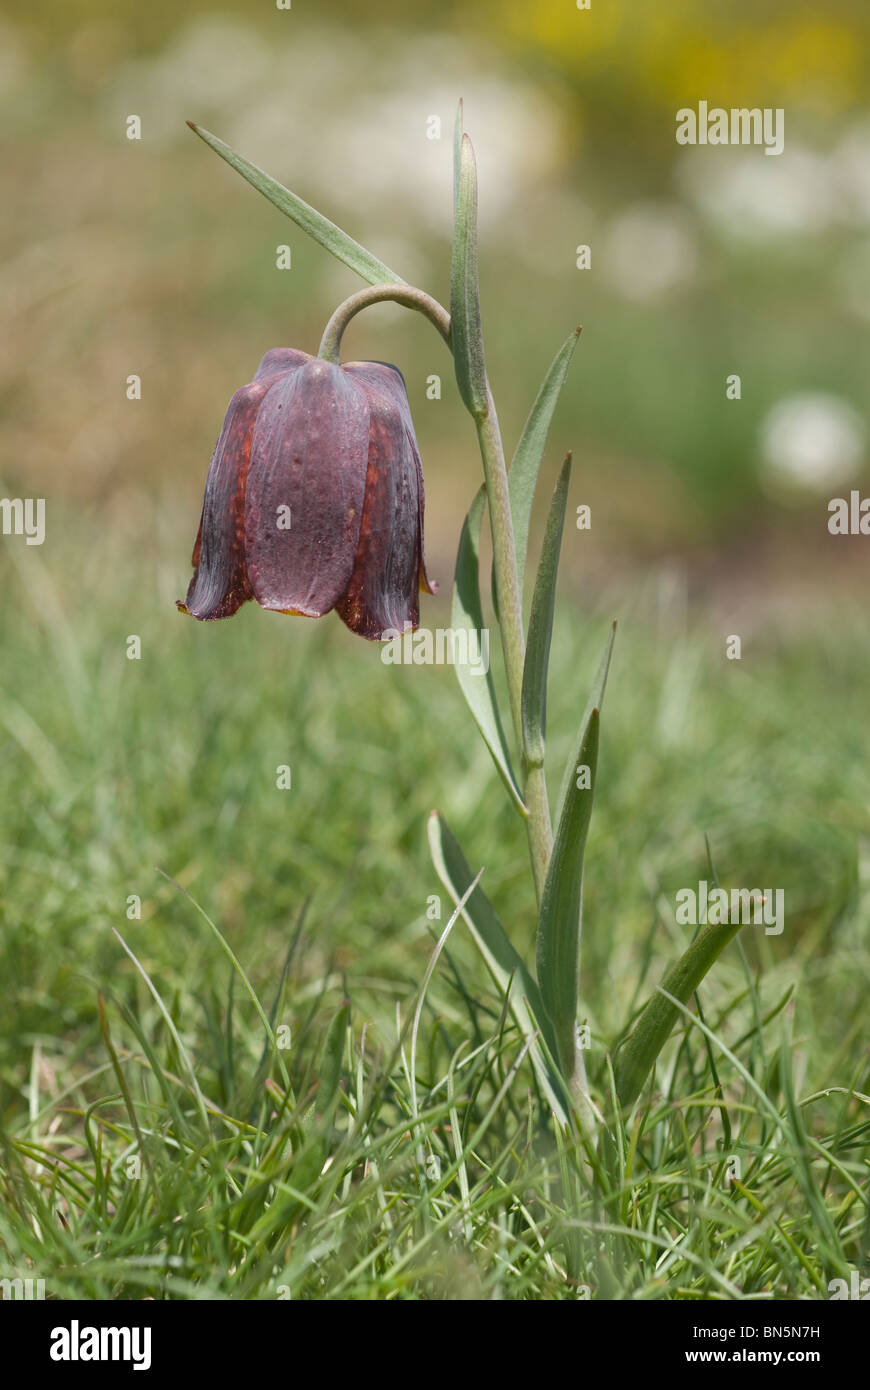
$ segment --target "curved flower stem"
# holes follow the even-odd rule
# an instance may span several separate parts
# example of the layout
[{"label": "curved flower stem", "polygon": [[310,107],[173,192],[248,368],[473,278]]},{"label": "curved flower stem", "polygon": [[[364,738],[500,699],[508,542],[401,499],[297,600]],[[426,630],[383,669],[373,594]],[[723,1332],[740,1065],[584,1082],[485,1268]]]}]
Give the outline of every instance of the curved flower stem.
[{"label": "curved flower stem", "polygon": [[[483,465],[492,536],[496,590],[510,706],[518,749],[523,750],[522,717],[522,688],[525,657],[525,642],[513,528],[504,451],[492,392],[487,381],[486,410],[474,415]],[[375,303],[391,301],[425,314],[452,351],[450,315],[440,303],[420,289],[398,282],[381,284],[352,295],[336,309],[325,328],[318,353],[319,358],[338,365],[343,333],[355,314]],[[552,849],[552,831],[543,764],[530,763],[523,755],[523,796],[528,809],[527,834],[537,898],[540,902]]]},{"label": "curved flower stem", "polygon": [[381,284],[359,292],[345,300],[334,312],[324,331],[318,353],[318,357],[334,364],[338,363],[342,336],[350,321],[357,313],[369,306],[378,302],[391,301],[423,313],[434,325],[449,347],[450,343],[450,317],[446,309],[425,292],[400,282]]}]

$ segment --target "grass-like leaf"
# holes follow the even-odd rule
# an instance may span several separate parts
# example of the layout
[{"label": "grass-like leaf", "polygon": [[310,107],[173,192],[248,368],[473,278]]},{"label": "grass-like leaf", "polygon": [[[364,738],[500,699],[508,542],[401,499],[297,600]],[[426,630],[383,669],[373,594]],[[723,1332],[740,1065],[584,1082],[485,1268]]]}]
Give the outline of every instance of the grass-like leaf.
[{"label": "grass-like leaf", "polygon": [[458,202],[459,194],[459,178],[461,158],[461,150],[463,134],[463,102],[461,98],[458,103],[454,126],[453,169],[454,180],[453,184],[454,200],[454,209]]},{"label": "grass-like leaf", "polygon": [[464,651],[454,650],[454,664],[459,683],[468,705],[508,790],[519,810],[525,815],[526,809],[511,764],[497,703],[493,680],[489,668],[484,675],[478,665],[476,674],[467,658],[471,654],[473,641],[479,640],[482,648],[483,621],[479,577],[479,540],[485,493],[483,486],[476,495],[463,525],[457,557],[452,606],[451,624],[455,633],[467,633]]},{"label": "grass-like leaf", "polygon": [[469,136],[462,134],[457,139],[458,169],[455,174],[456,197],[454,215],[454,234],[451,267],[451,339],[456,377],[462,399],[469,411],[478,419],[486,414],[488,397],[478,284],[477,214],[477,177],[475,157]]},{"label": "grass-like leaf", "polygon": [[780,1079],[785,1106],[785,1113],[793,1139],[796,1159],[795,1172],[814,1222],[824,1243],[822,1247],[831,1265],[835,1267],[838,1257],[842,1258],[839,1241],[811,1162],[811,1140],[806,1128],[801,1108],[797,1101],[794,1086],[794,1052],[792,1032],[793,1012],[788,1009],[783,1018],[783,1033],[779,1055]]},{"label": "grass-like leaf", "polygon": [[197,1077],[197,1073],[189,1053],[183,1045],[170,1012],[153,982],[144,967],[114,926],[112,932],[138,971],[155,1002],[175,1046],[176,1053],[188,1074],[204,1130],[208,1131],[208,1115],[205,1101]]},{"label": "grass-like leaf", "polygon": [[288,217],[303,231],[370,284],[393,283],[405,283],[403,279],[331,221],[258,167],[237,153],[223,141],[195,123],[186,122],[199,137],[280,211]]},{"label": "grass-like leaf", "polygon": [[614,1058],[617,1097],[623,1108],[634,1104],[661,1050],[671,1034],[679,1012],[673,998],[685,1006],[723,949],[740,930],[740,924],[707,924],[666,976],[660,989],[668,995],[657,990],[644,1007],[632,1031]]},{"label": "grass-like leaf", "polygon": [[[553,416],[581,331],[578,326],[567,338],[557,353],[547,372],[523,429],[511,463],[508,478],[520,596],[523,592],[530,521],[536,485],[545,446]],[[493,596],[495,588],[493,576]]]},{"label": "grass-like leaf", "polygon": [[[467,899],[462,909],[462,915],[497,987],[508,995],[513,1017],[526,1038],[538,1031],[551,1057],[555,1060],[555,1039],[538,984],[511,942],[499,918],[479,884]],[[440,813],[433,810],[428,823],[430,852],[436,872],[456,905],[460,903],[475,879],[461,848]],[[550,1103],[562,1123],[566,1120],[560,1084],[554,1075],[544,1050],[535,1043],[531,1050],[532,1061]]]},{"label": "grass-like leaf", "polygon": [[541,900],[537,937],[537,973],[544,1004],[552,1021],[560,1063],[566,1076],[573,1075],[575,1067],[576,1030],[584,854],[594,794],[598,754],[599,716],[608,672],[615,630],[613,625],[580,730],[579,737],[563,779],[554,845]]},{"label": "grass-like leaf", "polygon": [[317,1108],[324,1119],[331,1120],[336,1108],[342,1071],[342,1065],[350,1022],[350,1003],[345,1000],[333,1017],[325,1038],[320,1063],[320,1082],[317,1095]]},{"label": "grass-like leaf", "polygon": [[530,618],[522,688],[522,731],[525,756],[531,765],[543,764],[545,749],[547,681],[559,558],[571,468],[570,452],[563,462],[554,491],[546,528],[536,581]]}]

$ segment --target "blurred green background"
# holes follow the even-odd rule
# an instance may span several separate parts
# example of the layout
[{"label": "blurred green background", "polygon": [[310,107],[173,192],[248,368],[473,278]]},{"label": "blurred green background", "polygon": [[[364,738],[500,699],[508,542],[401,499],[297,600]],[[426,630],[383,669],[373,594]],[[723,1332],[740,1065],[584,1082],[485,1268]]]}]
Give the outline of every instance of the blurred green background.
[{"label": "blurred green background", "polygon": [[[551,435],[539,505],[568,446],[576,455],[570,507],[591,505],[592,530],[564,533],[560,671],[551,696],[554,743],[570,738],[595,659],[575,669],[571,652],[598,644],[602,618],[622,620],[611,704],[669,709],[664,749],[684,747],[687,719],[730,721],[748,694],[793,730],[793,763],[766,766],[764,722],[746,740],[765,786],[791,776],[798,801],[815,774],[805,755],[805,728],[832,719],[814,681],[827,668],[860,692],[867,661],[861,621],[868,540],[827,534],[827,501],[865,478],[870,297],[870,12],[858,4],[595,4],[585,12],[568,3],[307,5],[39,3],[4,17],[0,47],[0,141],[3,147],[0,493],[47,498],[47,540],[40,549],[3,537],[0,708],[11,790],[36,768],[39,815],[25,816],[13,789],[6,809],[15,865],[50,821],[65,842],[81,807],[83,840],[107,835],[107,804],[117,806],[105,907],[126,897],[131,862],[180,869],[176,850],[203,816],[236,818],[237,780],[272,803],[272,764],[314,756],[308,726],[288,693],[320,663],[346,743],[322,729],[318,746],[335,745],[317,814],[318,846],[291,851],[310,865],[290,896],[349,867],[373,830],[365,819],[331,835],[328,825],[337,769],[386,698],[387,668],[333,617],[313,625],[245,609],[232,623],[199,625],[179,615],[208,461],[229,397],[276,344],[315,350],[328,315],[362,283],[291,225],[187,130],[185,119],[201,122],[344,226],[407,279],[447,299],[452,197],[452,122],[459,95],[480,166],[482,300],[490,371],[509,454],[552,355],[576,323],[584,329]],[[458,528],[480,478],[476,445],[441,340],[419,316],[381,305],[353,321],[344,355],[396,361],[407,380],[426,475],[428,564],[442,591],[423,603],[423,624],[446,625]],[[520,831],[493,846],[483,832],[500,794],[483,752],[481,794],[406,745],[421,806],[440,805],[474,833],[474,853],[524,874]],[[675,110],[698,102],[785,108],[785,152],[676,145]],[[705,826],[733,834],[736,801],[708,804],[703,761],[684,766],[672,852],[695,855]],[[474,731],[449,673],[403,673],[461,757],[471,758]],[[210,835],[184,881],[219,892],[262,852],[252,817],[234,863]],[[155,826],[149,810],[178,755],[186,769],[190,824]],[[180,699],[195,670],[199,693],[194,713],[215,739],[208,769],[179,731]],[[125,773],[159,732],[177,752],[163,750],[123,814]],[[56,791],[51,756],[90,764],[104,735],[104,772]],[[408,808],[399,844],[427,874],[422,816]],[[297,797],[279,813],[303,840],[316,834]],[[771,814],[745,786],[744,822],[771,825]],[[355,938],[352,904],[332,923],[335,943]],[[288,707],[269,708],[266,694],[286,669]],[[136,680],[152,723],[118,694]],[[743,636],[742,662],[724,661],[725,636]],[[640,737],[631,776],[640,788],[648,755]],[[126,636],[142,636],[142,662],[126,662]],[[778,854],[775,831],[764,830],[759,856]],[[141,376],[142,400],[126,399],[128,375]],[[291,246],[292,269],[276,268],[276,247]],[[741,400],[725,398],[730,373],[741,376]],[[225,721],[245,703],[248,734]],[[141,118],[142,140],[126,139],[128,116]],[[577,246],[591,247],[591,269],[576,269]],[[703,657],[677,657],[683,633]],[[431,374],[442,377],[441,400],[426,396]],[[804,652],[824,652],[812,681]],[[388,779],[386,749],[371,756]],[[414,725],[415,705],[394,726]]]},{"label": "blurred green background", "polygon": [[[339,222],[404,276],[446,300],[451,222],[451,126],[460,95],[480,170],[482,295],[490,372],[509,451],[554,351],[577,322],[584,330],[551,436],[541,500],[565,448],[576,452],[571,505],[592,505],[592,531],[566,530],[563,553],[566,629],[577,624],[570,604],[624,620],[622,681],[636,682],[646,660],[653,698],[669,702],[666,649],[659,678],[641,648],[652,612],[696,627],[715,678],[729,632],[744,636],[744,675],[765,677],[764,699],[789,701],[799,665],[763,664],[785,642],[823,628],[834,643],[844,607],[860,606],[868,571],[865,539],[828,536],[826,500],[861,482],[866,468],[866,382],[870,333],[870,14],[860,5],[594,4],[588,13],[566,3],[304,5],[108,4],[37,4],[3,18],[0,72],[3,159],[0,491],[48,499],[47,541],[40,550],[3,538],[5,743],[19,776],[43,736],[61,753],[85,708],[100,727],[112,717],[125,752],[154,736],[144,723],[125,729],[114,680],[141,675],[154,724],[173,709],[196,652],[205,722],[227,720],[222,680],[270,685],[277,665],[307,672],[321,650],[340,723],[352,718],[361,668],[375,706],[384,698],[385,668],[333,618],[309,627],[249,610],[219,630],[180,618],[172,601],[185,592],[205,470],[227,401],[270,346],[315,349],[328,314],[360,281],[307,240],[195,138],[184,119],[203,123]],[[441,341],[418,316],[384,305],[354,321],[344,354],[396,361],[406,376],[427,478],[427,550],[442,596],[424,604],[423,623],[446,624],[457,531],[480,477],[476,447]],[[703,98],[711,104],[785,107],[785,153],[770,158],[759,148],[681,148],[674,142],[675,110]],[[474,819],[471,792],[437,771],[437,759],[418,767],[421,800]],[[433,703],[467,750],[472,729],[451,682],[425,672]],[[553,692],[554,715],[569,731],[590,672]],[[144,636],[141,668],[123,660],[127,633]],[[368,832],[358,823],[336,852],[339,865]],[[230,873],[210,842],[200,873]],[[59,703],[50,730],[38,712],[47,692]],[[89,835],[107,824],[104,806],[88,808]],[[741,375],[742,399],[725,398],[728,374]],[[142,400],[125,398],[130,373],[142,377]],[[276,269],[278,245],[291,246],[292,269]],[[576,269],[576,247],[591,246],[591,269]],[[291,731],[296,759],[304,758],[306,728]],[[142,140],[125,138],[130,114],[141,117]],[[427,377],[441,375],[442,399],[427,399]],[[421,819],[407,827],[425,864]],[[35,629],[27,646],[11,608]],[[171,867],[172,851],[159,838],[153,853]],[[426,138],[433,114],[442,120],[442,139]],[[69,802],[51,806],[69,831]],[[105,795],[120,796],[117,771]],[[27,844],[35,824],[14,832]]]},{"label": "blurred green background", "polygon": [[[278,344],[314,351],[332,309],[362,284],[283,219],[184,126],[197,120],[321,209],[408,280],[447,300],[451,226],[453,113],[461,95],[480,170],[481,293],[490,374],[509,454],[552,356],[577,323],[584,329],[550,437],[536,523],[565,449],[576,458],[569,509],[591,505],[591,531],[566,526],[550,707],[549,779],[555,793],[611,617],[620,618],[587,864],[582,1000],[601,1078],[603,1052],[685,943],[672,915],[674,890],[707,874],[705,830],[723,883],[785,888],[787,931],[746,942],[766,1008],[801,985],[795,1054],[806,1087],[858,1084],[866,1071],[867,885],[870,880],[870,801],[863,728],[869,667],[865,600],[869,538],[829,536],[827,501],[866,485],[870,327],[870,9],[863,3],[792,4],[571,0],[276,5],[35,0],[0,19],[0,495],[47,499],[46,544],[0,536],[0,973],[10,983],[0,1029],[0,1128],[89,1166],[79,1115],[111,1085],[94,996],[108,990],[115,1034],[138,1051],[116,1001],[159,1037],[162,1018],[110,929],[124,933],[163,992],[208,1090],[223,1095],[213,1024],[227,990],[227,965],[190,903],[154,869],[159,864],[211,912],[264,996],[271,999],[294,921],[312,898],[289,988],[288,1021],[314,1036],[345,994],[382,1049],[421,977],[435,927],[425,905],[438,888],[425,845],[425,815],[437,805],[457,833],[517,945],[531,957],[536,914],[521,823],[508,807],[450,670],[388,667],[333,616],[312,624],[246,608],[230,623],[198,624],[180,615],[209,457],[231,395]],[[481,474],[476,445],[441,341],[419,317],[382,305],[353,321],[344,355],[395,361],[407,381],[426,476],[428,565],[442,592],[422,605],[425,626],[446,626],[458,531]],[[678,147],[674,113],[697,104],[785,108],[785,150]],[[747,1035],[744,977],[732,951],[703,986],[732,1045]],[[438,968],[427,1007],[454,1049],[467,1026],[452,974]],[[245,1000],[235,1014],[241,1073],[255,1074],[263,1037]],[[466,977],[487,988],[468,937],[457,928],[449,946]],[[26,1212],[14,1241],[0,1221],[0,1247],[40,1260]],[[86,1215],[78,1234],[98,1265],[104,1238]],[[275,767],[292,764],[293,791],[276,791]],[[727,635],[742,635],[742,661],[725,660]],[[80,1278],[65,1250],[54,1277]],[[142,638],[141,661],[125,659],[129,634]],[[129,375],[141,376],[142,400],[125,398]],[[291,246],[292,269],[275,268],[279,245]],[[726,399],[728,375],[741,376],[741,399]],[[126,139],[128,116],[141,118],[142,140]],[[130,894],[141,897],[141,921],[125,915]],[[430,375],[442,377],[441,400],[426,397]],[[576,268],[579,245],[591,247],[591,269]]]},{"label": "blurred green background", "polygon": [[[226,402],[269,347],[284,343],[314,351],[330,309],[361,283],[294,229],[197,141],[183,121],[203,123],[345,226],[404,276],[446,299],[451,213],[450,132],[458,95],[477,151],[481,182],[482,293],[490,371],[508,445],[513,444],[547,363],[575,322],[585,330],[551,443],[551,466],[568,446],[577,458],[572,502],[593,505],[592,533],[567,537],[565,563],[576,589],[662,562],[686,570],[693,594],[716,596],[736,616],[757,622],[760,599],[823,600],[866,580],[863,542],[827,536],[827,499],[860,482],[866,459],[866,377],[870,336],[870,120],[866,6],[859,4],[600,4],[582,12],[566,0],[538,3],[296,4],[287,12],[272,5],[41,3],[3,19],[0,100],[3,163],[0,475],[9,494],[68,498],[106,526],[139,515],[143,494],[159,499],[160,527],[140,533],[182,589],[205,470]],[[426,470],[431,567],[448,588],[458,523],[477,482],[478,462],[444,349],[426,324],[385,307],[356,321],[345,353],[395,360],[406,373]],[[687,148],[675,144],[675,111],[702,98],[712,104],[784,107],[785,153],[771,159],[759,147]],[[142,401],[125,400],[128,374],[142,375]],[[428,374],[443,376],[442,401],[426,400]],[[728,374],[741,375],[742,400],[725,399]],[[291,246],[292,270],[276,270],[276,246]],[[127,115],[141,117],[142,141],[125,138]],[[590,245],[591,269],[576,269],[575,248]],[[441,116],[442,139],[427,139],[429,116]]]}]

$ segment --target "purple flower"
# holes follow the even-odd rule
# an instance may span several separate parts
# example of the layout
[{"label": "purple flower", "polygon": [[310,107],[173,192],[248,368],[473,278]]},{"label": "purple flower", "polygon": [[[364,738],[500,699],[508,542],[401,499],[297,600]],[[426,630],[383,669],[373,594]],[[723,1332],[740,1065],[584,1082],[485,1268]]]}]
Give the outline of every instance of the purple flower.
[{"label": "purple flower", "polygon": [[419,591],[435,592],[426,575],[423,554],[423,476],[404,381],[397,368],[380,362],[333,364],[292,349],[273,349],[264,355],[253,381],[234,393],[209,468],[199,531],[193,553],[194,574],[180,610],[202,620],[230,617],[250,598],[272,610],[318,618],[334,609],[354,632],[373,640],[419,625]]}]

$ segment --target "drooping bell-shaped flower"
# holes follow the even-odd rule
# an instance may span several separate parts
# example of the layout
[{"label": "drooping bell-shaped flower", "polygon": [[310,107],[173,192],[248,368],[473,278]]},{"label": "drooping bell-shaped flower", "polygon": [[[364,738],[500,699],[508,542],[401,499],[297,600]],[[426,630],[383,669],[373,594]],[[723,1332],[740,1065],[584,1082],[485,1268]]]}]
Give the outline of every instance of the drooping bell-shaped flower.
[{"label": "drooping bell-shaped flower", "polygon": [[193,554],[194,575],[181,610],[203,620],[230,617],[249,598],[272,610],[318,618],[335,609],[352,630],[372,640],[419,625],[419,591],[434,592],[426,576],[423,554],[423,477],[404,381],[397,368],[380,362],[334,364],[292,349],[274,349],[265,355],[252,382],[237,391],[230,402],[209,470],[199,531]]}]

